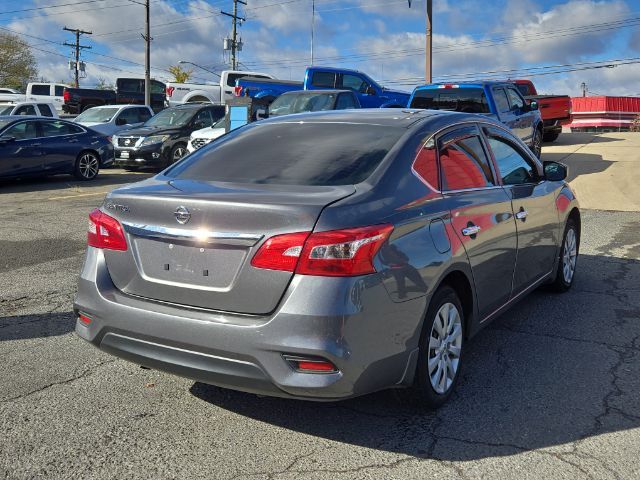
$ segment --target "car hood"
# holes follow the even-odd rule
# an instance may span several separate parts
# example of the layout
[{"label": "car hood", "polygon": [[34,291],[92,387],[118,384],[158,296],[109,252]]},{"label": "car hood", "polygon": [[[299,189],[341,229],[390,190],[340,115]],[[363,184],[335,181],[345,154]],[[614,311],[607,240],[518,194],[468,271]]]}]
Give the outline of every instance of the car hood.
[{"label": "car hood", "polygon": [[174,134],[180,132],[181,130],[180,128],[170,127],[146,127],[135,127],[121,131],[118,135],[144,136],[157,135]]},{"label": "car hood", "polygon": [[216,128],[206,127],[206,128],[195,131],[191,134],[191,138],[209,139],[213,139],[217,138],[225,133],[225,128]]}]

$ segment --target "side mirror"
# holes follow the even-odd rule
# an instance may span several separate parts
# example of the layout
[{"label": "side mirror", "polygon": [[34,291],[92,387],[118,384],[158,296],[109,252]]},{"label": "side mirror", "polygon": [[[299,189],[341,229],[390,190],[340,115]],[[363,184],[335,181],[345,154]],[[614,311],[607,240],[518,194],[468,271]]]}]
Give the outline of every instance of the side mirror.
[{"label": "side mirror", "polygon": [[373,95],[373,96],[377,95],[375,88],[372,86],[368,86],[366,90],[366,94],[369,95]]},{"label": "side mirror", "polygon": [[16,140],[16,137],[10,136],[1,136],[0,139],[0,145],[4,145],[12,142]]},{"label": "side mirror", "polygon": [[126,119],[127,118],[122,117],[118,117],[115,122],[117,126],[121,126],[129,124],[128,123]]},{"label": "side mirror", "polygon": [[544,161],[543,163],[545,179],[551,181],[562,181],[566,179],[568,174],[567,166],[561,163],[552,161]]},{"label": "side mirror", "polygon": [[539,106],[537,102],[535,101],[531,101],[529,104],[529,109],[532,111],[538,110],[539,108]]}]

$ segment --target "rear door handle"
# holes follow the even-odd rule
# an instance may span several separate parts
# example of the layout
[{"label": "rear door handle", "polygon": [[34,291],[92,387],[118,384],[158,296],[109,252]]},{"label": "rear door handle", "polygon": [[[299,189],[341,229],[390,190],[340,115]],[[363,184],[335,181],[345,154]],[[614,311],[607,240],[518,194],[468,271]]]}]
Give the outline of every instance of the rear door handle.
[{"label": "rear door handle", "polygon": [[79,140],[76,138],[72,138],[67,141],[70,143],[77,143]]},{"label": "rear door handle", "polygon": [[462,229],[462,234],[465,236],[473,236],[480,232],[481,228],[481,227],[476,225],[472,225]]},{"label": "rear door handle", "polygon": [[520,211],[515,214],[515,217],[520,220],[524,221],[527,218],[528,212],[521,207]]}]

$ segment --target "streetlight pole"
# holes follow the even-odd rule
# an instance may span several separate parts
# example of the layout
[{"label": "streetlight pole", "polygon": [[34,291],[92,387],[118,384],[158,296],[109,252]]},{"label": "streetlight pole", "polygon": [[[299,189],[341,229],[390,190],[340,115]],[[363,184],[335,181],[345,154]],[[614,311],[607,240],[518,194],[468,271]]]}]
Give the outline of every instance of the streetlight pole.
[{"label": "streetlight pole", "polygon": [[146,16],[145,23],[145,34],[144,38],[146,43],[145,48],[145,105],[151,106],[151,86],[150,63],[150,45],[151,41],[150,30],[150,0],[145,0],[145,12]]},{"label": "streetlight pole", "polygon": [[432,83],[432,0],[427,0],[426,25],[426,58],[425,75],[425,79],[428,84]]}]

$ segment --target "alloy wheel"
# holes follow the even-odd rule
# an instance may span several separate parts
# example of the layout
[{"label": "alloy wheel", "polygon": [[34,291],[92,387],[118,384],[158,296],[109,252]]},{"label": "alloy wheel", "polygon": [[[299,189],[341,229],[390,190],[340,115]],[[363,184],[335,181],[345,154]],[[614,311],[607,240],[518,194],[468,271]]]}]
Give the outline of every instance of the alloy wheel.
[{"label": "alloy wheel", "polygon": [[187,152],[186,148],[181,146],[179,146],[174,149],[173,155],[173,159],[172,157],[173,162],[176,162],[182,158]]},{"label": "alloy wheel", "polygon": [[575,230],[573,228],[569,228],[566,234],[563,249],[563,255],[562,264],[564,281],[569,285],[572,281],[575,270],[577,258],[577,242]]},{"label": "alloy wheel", "polygon": [[463,336],[462,331],[462,323],[459,311],[453,303],[444,303],[436,314],[431,331],[428,350],[428,369],[431,385],[437,394],[444,394],[451,388],[459,367]]},{"label": "alloy wheel", "polygon": [[90,179],[94,178],[97,174],[99,169],[99,160],[94,154],[90,153],[84,153],[80,158],[78,162],[78,170],[82,178],[86,179]]}]

